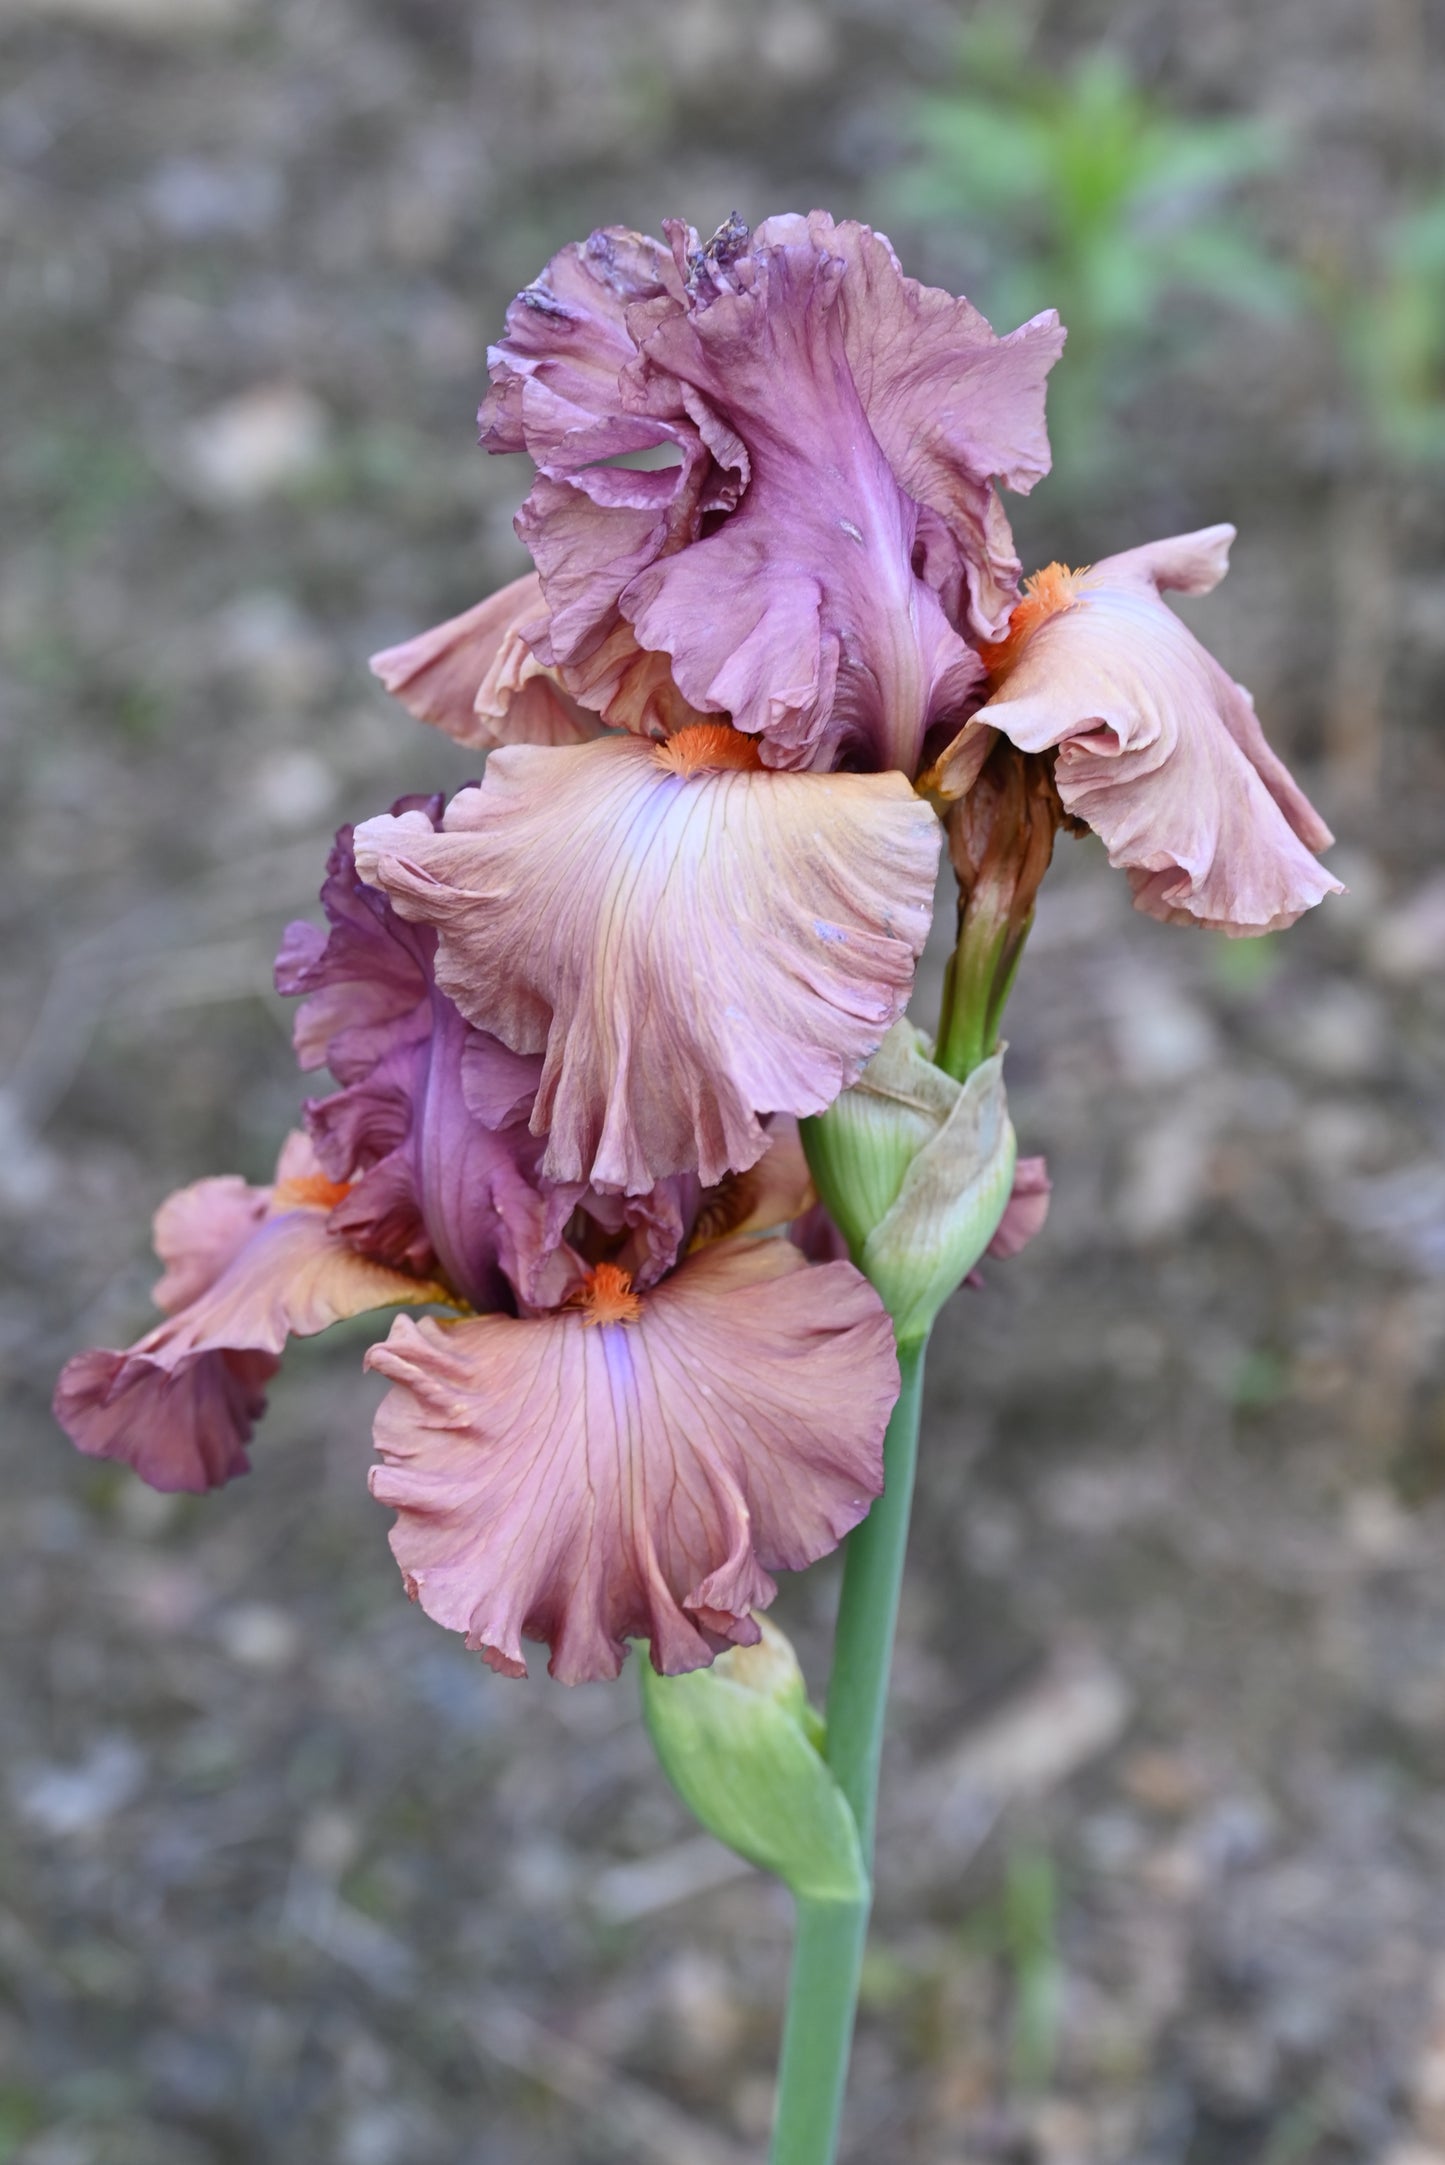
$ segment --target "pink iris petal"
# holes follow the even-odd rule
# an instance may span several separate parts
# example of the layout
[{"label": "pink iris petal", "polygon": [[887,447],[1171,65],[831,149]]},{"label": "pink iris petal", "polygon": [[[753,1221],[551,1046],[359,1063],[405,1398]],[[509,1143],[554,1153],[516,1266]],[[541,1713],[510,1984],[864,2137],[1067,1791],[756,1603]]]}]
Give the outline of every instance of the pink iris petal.
[{"label": "pink iris petal", "polygon": [[[965,618],[984,636],[998,631],[1016,590],[1018,565],[993,483],[1026,488],[1048,467],[1042,385],[1063,338],[1050,315],[1001,340],[969,304],[905,278],[883,237],[820,213],[769,220],[752,234],[734,219],[703,249],[689,229],[670,224],[675,266],[656,242],[612,231],[561,254],[510,310],[482,420],[488,449],[527,449],[541,470],[517,526],[538,564],[550,622],[533,646],[584,703],[631,728],[669,726],[658,706],[640,721],[636,674],[622,695],[616,673],[626,661],[651,690],[664,681],[648,656],[671,655],[674,692],[697,713],[729,713],[741,728],[764,735],[770,765],[832,763],[846,750],[867,767],[915,770],[926,729],[961,712],[981,672],[955,626]],[[643,449],[678,462],[648,473],[603,462]]]},{"label": "pink iris petal", "polygon": [[986,1252],[992,1259],[1008,1259],[1018,1254],[1041,1232],[1048,1215],[1051,1187],[1044,1156],[1021,1157],[1016,1162],[1012,1191],[1002,1219]]},{"label": "pink iris petal", "polygon": [[[187,1305],[211,1287],[265,1218],[269,1190],[253,1186],[238,1176],[219,1176],[200,1180],[166,1197],[154,1215],[152,1233],[154,1249],[165,1270],[151,1291],[155,1304],[170,1314]],[[298,1138],[292,1137],[283,1153],[281,1173],[298,1160]]]},{"label": "pink iris petal", "polygon": [[[1020,566],[994,483],[1025,494],[1049,471],[1051,458],[1045,422],[1045,379],[1064,348],[1065,333],[1054,310],[1044,312],[1002,337],[968,301],[905,277],[886,238],[850,221],[837,226],[815,211],[806,222],[820,245],[836,248],[849,265],[841,288],[847,361],[870,426],[903,490],[934,513],[957,550],[967,594],[957,607],[978,635],[992,638],[1002,629],[1017,590]],[[925,545],[937,528],[925,526]]]},{"label": "pink iris petal", "polygon": [[367,1309],[436,1300],[442,1290],[358,1255],[328,1228],[336,1190],[321,1174],[304,1136],[289,1141],[274,1189],[250,1188],[235,1179],[204,1180],[168,1199],[157,1215],[156,1242],[167,1268],[156,1294],[172,1313],[126,1352],[93,1349],[73,1357],[62,1373],[55,1397],[55,1415],[79,1448],[91,1456],[123,1460],[157,1489],[201,1491],[248,1470],[245,1448],[288,1335],[308,1336]]},{"label": "pink iris petal", "polygon": [[559,453],[617,411],[616,386],[620,371],[636,350],[626,321],[629,309],[667,294],[681,297],[681,283],[669,249],[663,243],[621,228],[607,228],[561,250],[538,279],[518,295],[507,311],[505,338],[488,352],[492,387],[479,415],[482,443],[490,451],[526,451],[540,462]]},{"label": "pink iris petal", "polygon": [[703,765],[688,773],[669,763],[700,737],[737,742],[727,731],[698,730],[656,747],[625,737],[551,752],[512,746],[492,756],[483,783],[452,800],[440,835],[418,814],[372,821],[357,830],[358,867],[407,915],[438,927],[437,979],[465,1015],[521,1053],[546,1053],[532,1124],[548,1136],[544,1177],[639,1193],[671,1174],[696,1170],[707,1187],[754,1162],[766,1147],[760,1112],[818,1112],[853,1079],[904,1005],[930,918],[940,827],[900,775],[790,774]]},{"label": "pink iris petal", "polygon": [[536,573],[529,573],[461,614],[371,658],[370,667],[379,680],[416,718],[439,727],[462,744],[485,750],[504,742],[561,743],[578,741],[600,733],[598,717],[576,703],[534,654],[527,633],[545,634],[547,614]]},{"label": "pink iris petal", "polygon": [[[617,603],[633,572],[696,537],[705,514],[736,500],[738,477],[726,475],[680,398],[625,401],[618,380],[636,356],[636,325],[646,326],[656,305],[681,305],[683,284],[666,245],[621,229],[606,229],[562,250],[508,309],[505,337],[489,353],[492,387],[480,413],[482,443],[490,451],[526,451],[541,469],[516,525],[538,564],[548,607],[542,630],[528,639],[540,661],[557,669],[572,695],[616,724],[646,731],[687,718],[667,711],[684,705],[662,663],[644,656]],[[653,454],[666,462],[650,471],[604,463],[636,454]]]},{"label": "pink iris petal", "polygon": [[[294,1032],[303,1067],[328,1064],[344,1088],[307,1106],[310,1131],[328,1175],[351,1186],[332,1217],[332,1228],[365,1254],[423,1275],[440,1271],[456,1294],[476,1307],[511,1306],[510,1286],[530,1277],[542,1259],[533,1251],[544,1224],[534,1189],[540,1148],[527,1123],[542,1064],[469,1027],[434,982],[435,933],[401,918],[383,895],[357,878],[350,829],[342,829],[334,845],[322,891],[329,928],[299,923],[288,928],[276,972],[283,993],[305,995]],[[431,827],[440,819],[441,799],[403,799],[397,808]]]},{"label": "pink iris petal", "polygon": [[1237,935],[1282,930],[1340,884],[1314,857],[1333,837],[1263,737],[1250,695],[1226,674],[1161,598],[1162,589],[1207,593],[1224,574],[1234,528],[1221,526],[1128,551],[1075,575],[1052,566],[1017,610],[1009,640],[996,653],[996,691],[939,764],[945,787],[961,787],[985,730],[997,729],[1026,752],[1058,747],[1055,775],[1061,801],[1102,836],[1113,864],[1128,870],[1138,907],[1163,920],[1199,923]]},{"label": "pink iris petal", "polygon": [[391,1543],[413,1598],[505,1674],[524,1674],[523,1636],[549,1644],[552,1673],[568,1683],[616,1676],[630,1635],[648,1637],[657,1669],[675,1674],[707,1664],[723,1644],[757,1641],[751,1611],[774,1598],[773,1570],[800,1568],[832,1548],[862,1517],[882,1484],[881,1440],[898,1384],[891,1329],[875,1293],[848,1263],[811,1268],[785,1240],[740,1241],[703,1250],[639,1302],[634,1321],[592,1321],[582,1308],[532,1320],[486,1318],[445,1325],[399,1323],[367,1360],[396,1384],[378,1413],[372,1493],[399,1512]]},{"label": "pink iris petal", "polygon": [[730,260],[711,283],[696,282],[691,306],[662,315],[642,348],[641,382],[679,385],[724,417],[746,447],[751,478],[737,510],[697,544],[640,567],[620,601],[643,646],[671,652],[678,686],[697,707],[728,711],[741,728],[762,733],[777,764],[808,765],[853,749],[871,766],[914,771],[929,723],[961,706],[982,672],[976,656],[949,623],[936,593],[914,570],[919,507],[903,490],[868,422],[848,360],[843,295],[850,265],[832,245],[832,226],[783,218],[758,228],[748,253]]}]

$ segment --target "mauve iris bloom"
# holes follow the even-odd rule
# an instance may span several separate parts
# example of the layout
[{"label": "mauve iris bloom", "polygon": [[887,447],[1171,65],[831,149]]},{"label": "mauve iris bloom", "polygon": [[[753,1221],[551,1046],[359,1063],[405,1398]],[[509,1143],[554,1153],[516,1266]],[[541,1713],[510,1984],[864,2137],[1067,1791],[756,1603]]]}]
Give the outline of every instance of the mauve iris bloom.
[{"label": "mauve iris bloom", "polygon": [[[1043,382],[1063,340],[1052,313],[1001,340],[969,304],[904,277],[885,239],[816,213],[724,227],[706,246],[675,222],[663,242],[613,229],[562,251],[510,308],[480,423],[487,449],[530,453],[538,476],[517,523],[539,567],[485,604],[374,659],[378,675],[411,710],[469,744],[507,747],[449,808],[440,834],[419,817],[372,821],[358,832],[359,865],[407,917],[437,930],[437,981],[473,1026],[544,1062],[531,1124],[546,1137],[544,1176],[637,1195],[678,1173],[711,1182],[758,1159],[769,1113],[816,1114],[853,1081],[904,1007],[929,920],[940,832],[910,785],[930,729],[956,730],[976,703],[984,668],[973,641],[1005,628],[1019,572],[994,482],[1026,489],[1048,468]],[[673,461],[650,471],[610,462],[642,454]]]},{"label": "mauve iris bloom", "polygon": [[[613,228],[562,251],[510,308],[480,419],[487,450],[528,454],[537,476],[517,523],[537,568],[473,609],[375,658],[376,673],[412,712],[489,755],[483,780],[443,799],[414,797],[338,836],[321,893],[328,926],[292,925],[277,962],[303,1069],[332,1072],[269,1187],[205,1180],[167,1201],[155,1221],[166,1319],[128,1350],[83,1352],[63,1372],[55,1409],[81,1450],[126,1461],[158,1487],[204,1489],[247,1469],[246,1445],[285,1340],[368,1309],[442,1308],[447,1315],[398,1316],[367,1362],[392,1382],[377,1418],[373,1492],[398,1513],[391,1540],[411,1595],[501,1672],[521,1674],[530,1637],[567,1682],[615,1675],[633,1636],[672,1674],[754,1641],[774,1578],[831,1550],[881,1492],[883,1435],[900,1380],[890,1317],[817,1203],[795,1129],[855,1082],[903,1012],[929,924],[946,805],[969,935],[1004,997],[1059,824],[1088,822],[1152,914],[1255,932],[1286,924],[1336,884],[1313,857],[1330,836],[1263,739],[1251,704],[1162,601],[1162,589],[1204,592],[1224,573],[1228,527],[1034,579],[1024,596],[997,485],[1026,491],[1048,468],[1043,385],[1064,337],[1051,313],[1002,338],[964,301],[906,278],[882,236],[817,212],[655,240]],[[1014,1254],[1043,1224],[1049,1180],[1037,1158],[1021,1162],[991,1253]]]},{"label": "mauve iris bloom", "polygon": [[990,671],[989,695],[928,778],[947,796],[968,791],[999,732],[1026,754],[1056,750],[1053,778],[1064,809],[1099,833],[1114,865],[1127,869],[1138,907],[1160,920],[1203,924],[1238,936],[1280,930],[1341,885],[1315,858],[1334,838],[1264,738],[1249,692],[1232,680],[1162,599],[1164,590],[1206,594],[1224,577],[1235,529],[1222,525],[1126,551],[1079,572],[1054,564],[1031,580],[1003,641],[984,650]]},{"label": "mauve iris bloom", "polygon": [[[554,1672],[570,1682],[616,1674],[629,1636],[647,1637],[655,1664],[669,1672],[700,1666],[726,1643],[752,1643],[778,1568],[799,1568],[832,1548],[880,1492],[882,1437],[898,1385],[891,1328],[878,1296],[849,1262],[810,1263],[785,1233],[816,1206],[794,1127],[785,1121],[761,1135],[759,1163],[708,1188],[686,1173],[629,1196],[547,1179],[530,1119],[543,1065],[468,1024],[435,981],[436,938],[358,878],[350,831],[340,832],[322,891],[329,927],[291,926],[277,965],[282,989],[305,995],[295,1030],[303,1066],[328,1065],[341,1087],[307,1106],[310,1135],[290,1138],[273,1188],[204,1180],[167,1201],[155,1223],[167,1320],[125,1352],[87,1351],[66,1366],[55,1411],[82,1451],[125,1460],[156,1487],[205,1489],[247,1470],[246,1445],[285,1340],[369,1309],[422,1304],[453,1310],[373,1349],[368,1361],[395,1383],[378,1416],[374,1492],[399,1512],[392,1543],[412,1595],[507,1674],[523,1673],[522,1637],[549,1644]],[[391,818],[435,835],[439,799],[404,799]]]},{"label": "mauve iris bloom", "polygon": [[[970,641],[1003,631],[1020,571],[994,482],[1025,492],[1048,468],[1043,382],[1064,341],[1052,311],[1001,339],[969,303],[905,277],[888,242],[865,226],[816,213],[771,218],[751,233],[734,218],[703,247],[690,227],[669,221],[666,242],[611,228],[563,250],[511,306],[480,419],[486,449],[529,453],[539,473],[516,523],[540,573],[451,624],[376,658],[377,673],[415,711],[473,742],[580,729],[576,702],[619,725],[657,735],[719,713],[760,738],[766,765],[916,770],[927,729],[964,713],[983,671]],[[528,718],[503,702],[521,648],[552,672],[554,706]],[[642,454],[672,461],[644,472],[612,461]]]}]

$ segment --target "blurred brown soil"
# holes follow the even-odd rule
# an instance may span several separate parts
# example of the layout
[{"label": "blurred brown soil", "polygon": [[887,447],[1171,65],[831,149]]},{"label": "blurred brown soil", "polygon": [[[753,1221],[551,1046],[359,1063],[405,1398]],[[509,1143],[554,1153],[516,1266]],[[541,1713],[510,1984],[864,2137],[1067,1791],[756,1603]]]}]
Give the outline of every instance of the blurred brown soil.
[{"label": "blurred brown soil", "polygon": [[[404,1601],[365,1482],[373,1386],[358,1375],[364,1325],[290,1360],[246,1481],[205,1503],[161,1499],[69,1452],[46,1411],[53,1369],[76,1344],[126,1340],[147,1316],[147,1215],[164,1190],[214,1168],[262,1177],[300,1096],[268,964],[285,918],[311,908],[329,828],[469,769],[372,690],[363,656],[512,575],[518,474],[470,450],[486,347],[510,291],[589,224],[796,207],[866,212],[897,142],[897,99],[932,74],[952,14],[930,0],[469,8],[437,0],[12,0],[0,13],[4,290],[0,707],[8,756],[0,1119],[7,1378],[0,1753],[0,2165],[667,2165],[762,2156],[789,1931],[785,1900],[694,1832],[651,1764],[631,1688],[501,1682]],[[1244,533],[1227,588],[1193,612],[1336,820],[1349,899],[1260,950],[1146,924],[1092,845],[1072,845],[1050,882],[1011,1017],[1013,1100],[1024,1149],[1048,1152],[1056,1198],[1046,1237],[950,1309],[938,1334],[883,1812],[879,1908],[856,2065],[849,2159],[875,2165],[1438,2165],[1445,2156],[1445,1179],[1440,1057],[1445,1047],[1445,517],[1424,479],[1391,489],[1392,617],[1378,626],[1379,779],[1324,772],[1351,426],[1336,374],[1307,331],[1239,322],[1138,401],[1123,471],[1086,503],[1035,498],[1018,518],[1028,558],[1081,557],[1228,516]],[[1112,26],[1150,82],[1191,108],[1270,111],[1296,144],[1258,211],[1285,240],[1365,231],[1390,186],[1403,30],[1384,6],[1140,2]],[[786,1587],[779,1612],[821,1678],[835,1571]],[[1105,27],[1092,6],[1050,17],[1061,51]],[[1419,44],[1442,111],[1434,10]]]}]

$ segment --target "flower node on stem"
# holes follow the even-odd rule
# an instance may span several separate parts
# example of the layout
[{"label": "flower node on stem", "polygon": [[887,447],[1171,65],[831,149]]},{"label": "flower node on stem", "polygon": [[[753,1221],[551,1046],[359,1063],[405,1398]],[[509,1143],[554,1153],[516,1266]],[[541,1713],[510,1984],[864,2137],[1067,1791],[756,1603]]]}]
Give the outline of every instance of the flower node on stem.
[{"label": "flower node on stem", "polygon": [[959,888],[957,945],[947,973],[936,1057],[940,1065],[961,1081],[997,1049],[1004,1008],[1031,924],[1038,891],[1050,863],[1057,831],[1079,827],[1064,810],[1054,781],[1054,755],[1024,753],[999,736],[971,792],[951,806],[945,820],[949,851]]}]

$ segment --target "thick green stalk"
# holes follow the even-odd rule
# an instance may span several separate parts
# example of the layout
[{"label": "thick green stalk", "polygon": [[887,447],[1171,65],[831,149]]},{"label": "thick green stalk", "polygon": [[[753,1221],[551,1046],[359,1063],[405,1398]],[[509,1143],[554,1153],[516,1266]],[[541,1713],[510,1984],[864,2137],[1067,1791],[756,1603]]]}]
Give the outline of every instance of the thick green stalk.
[{"label": "thick green stalk", "polygon": [[[826,1756],[854,1814],[870,1874],[886,1704],[915,1475],[925,1338],[899,1346],[901,1389],[885,1438],[885,1488],[867,1518],[848,1538],[827,1710]],[[871,1901],[867,1896],[854,1903],[800,1901],[782,2053],[771,2165],[834,2165]]]},{"label": "thick green stalk", "polygon": [[862,1524],[848,1537],[826,1712],[826,1755],[858,1822],[865,1864],[871,1869],[879,1772],[887,1698],[916,1467],[926,1337],[899,1346],[901,1389],[885,1438],[885,1490]]},{"label": "thick green stalk", "polygon": [[772,2165],[834,2165],[871,1904],[866,1896],[855,1903],[828,1903],[802,1899],[797,1902],[794,1947],[779,2073],[779,2085],[771,2154]]}]

